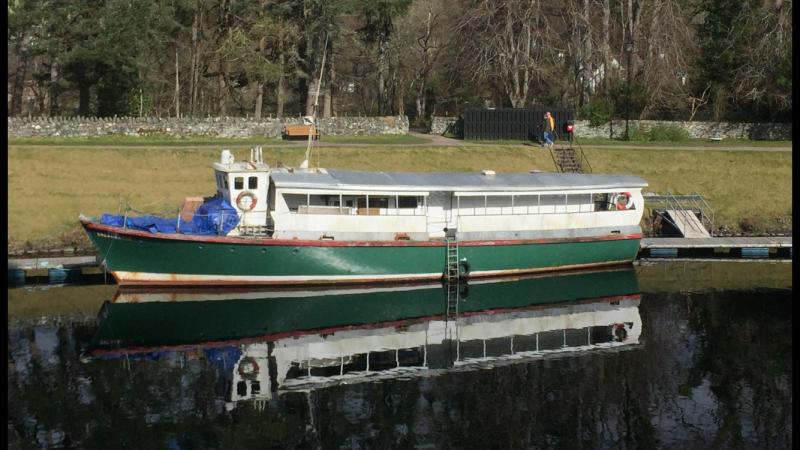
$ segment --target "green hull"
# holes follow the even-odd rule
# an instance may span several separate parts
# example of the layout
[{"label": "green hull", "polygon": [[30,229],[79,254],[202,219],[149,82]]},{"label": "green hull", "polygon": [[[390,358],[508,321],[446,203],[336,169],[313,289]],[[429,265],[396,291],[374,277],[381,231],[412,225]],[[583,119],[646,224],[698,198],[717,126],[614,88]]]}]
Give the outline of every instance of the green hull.
[{"label": "green hull", "polygon": [[[358,242],[249,240],[238,238],[226,238],[152,234],[90,223],[83,223],[100,256],[121,285],[205,285],[245,284],[254,285],[357,283],[410,281],[440,279],[445,268],[446,249],[443,242]],[[604,236],[593,238],[549,239],[521,241],[473,241],[459,243],[459,258],[467,262],[470,278],[593,267],[634,261],[639,249],[640,234]]]},{"label": "green hull", "polygon": [[[172,291],[161,294],[162,300],[143,303],[109,303],[104,306],[98,330],[90,346],[91,351],[133,351],[162,346],[176,346],[264,337],[276,337],[313,332],[323,332],[342,327],[354,327],[443,316],[446,311],[446,289],[437,284],[399,289],[374,289],[363,292],[341,291],[307,292],[300,298],[296,293],[248,292],[253,298],[243,299],[245,293],[231,293],[226,300],[195,301],[203,298],[203,294],[193,296],[193,301],[180,301],[180,295]],[[458,313],[463,316],[486,311],[511,310],[557,303],[605,299],[638,294],[639,288],[635,272],[630,268],[532,276],[511,281],[488,281],[462,286]],[[206,298],[214,297],[215,291],[209,291]]]}]

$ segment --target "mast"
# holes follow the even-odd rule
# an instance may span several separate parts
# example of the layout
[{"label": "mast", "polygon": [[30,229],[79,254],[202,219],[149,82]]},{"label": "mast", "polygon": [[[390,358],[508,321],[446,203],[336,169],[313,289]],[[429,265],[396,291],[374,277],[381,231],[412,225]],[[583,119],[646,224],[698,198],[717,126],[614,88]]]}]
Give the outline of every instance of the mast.
[{"label": "mast", "polygon": [[[318,103],[321,87],[321,83],[324,72],[324,68],[327,50],[328,34],[326,33],[325,43],[323,49],[323,56],[321,64],[319,77],[316,90],[312,118],[312,123],[315,132],[318,132],[317,127],[317,121]],[[308,169],[309,165],[309,161],[313,138],[313,133],[309,133],[307,147],[304,160],[299,167],[302,169]]]}]

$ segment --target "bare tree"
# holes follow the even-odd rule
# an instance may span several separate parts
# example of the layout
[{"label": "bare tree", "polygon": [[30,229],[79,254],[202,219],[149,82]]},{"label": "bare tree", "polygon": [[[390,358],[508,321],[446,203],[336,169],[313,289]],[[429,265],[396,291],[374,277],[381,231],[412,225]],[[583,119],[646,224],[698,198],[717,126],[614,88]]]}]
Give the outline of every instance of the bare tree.
[{"label": "bare tree", "polygon": [[540,0],[525,1],[515,0],[504,1],[484,0],[477,3],[471,11],[462,18],[459,28],[465,42],[473,42],[472,46],[466,51],[474,55],[475,76],[499,82],[513,107],[523,107],[527,102],[531,83],[540,79],[542,69],[539,64],[543,60],[547,46],[548,22],[542,8]]}]

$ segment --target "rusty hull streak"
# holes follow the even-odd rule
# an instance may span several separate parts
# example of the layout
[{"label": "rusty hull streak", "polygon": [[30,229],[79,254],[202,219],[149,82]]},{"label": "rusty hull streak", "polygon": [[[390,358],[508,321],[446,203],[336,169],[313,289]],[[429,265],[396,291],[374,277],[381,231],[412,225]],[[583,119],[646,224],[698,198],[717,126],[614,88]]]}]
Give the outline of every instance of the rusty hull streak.
[{"label": "rusty hull streak", "polygon": [[[80,220],[86,229],[113,233],[126,236],[132,236],[153,239],[229,244],[272,246],[302,246],[325,247],[445,247],[445,241],[341,241],[319,240],[283,239],[252,239],[236,237],[197,236],[165,233],[154,233],[100,224],[88,221]],[[568,242],[588,242],[639,239],[643,238],[641,233],[632,233],[630,234],[614,234],[606,236],[551,238],[509,240],[492,240],[460,241],[458,246],[492,246],[559,243]]]}]

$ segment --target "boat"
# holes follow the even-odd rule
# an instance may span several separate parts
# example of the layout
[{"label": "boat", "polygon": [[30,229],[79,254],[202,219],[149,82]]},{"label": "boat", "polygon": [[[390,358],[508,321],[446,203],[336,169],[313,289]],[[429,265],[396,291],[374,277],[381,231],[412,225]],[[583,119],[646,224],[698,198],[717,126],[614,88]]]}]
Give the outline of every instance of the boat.
[{"label": "boat", "polygon": [[84,354],[84,361],[101,360],[151,361],[178,355],[204,358],[219,365],[229,407],[243,400],[269,400],[277,394],[391,378],[432,376],[449,371],[528,362],[540,358],[578,356],[589,352],[637,349],[643,325],[638,309],[641,295],[635,271],[630,266],[590,270],[528,275],[523,277],[483,279],[467,283],[468,289],[461,288],[454,314],[449,309],[447,287],[437,283],[421,283],[400,287],[380,286],[297,289],[262,288],[249,290],[223,288],[169,289],[128,289],[121,287],[113,301],[102,306],[98,328]]},{"label": "boat", "polygon": [[499,173],[489,170],[472,173],[403,173],[346,171],[333,169],[272,167],[264,161],[260,147],[251,149],[249,160],[236,161],[231,151],[223,149],[219,161],[213,164],[217,192],[211,198],[188,200],[176,219],[104,214],[100,219],[80,216],[81,223],[96,248],[103,265],[122,286],[269,285],[321,285],[434,281],[449,277],[471,279],[632,263],[638,253],[644,201],[640,190],[648,184],[637,176],[541,172]]}]

